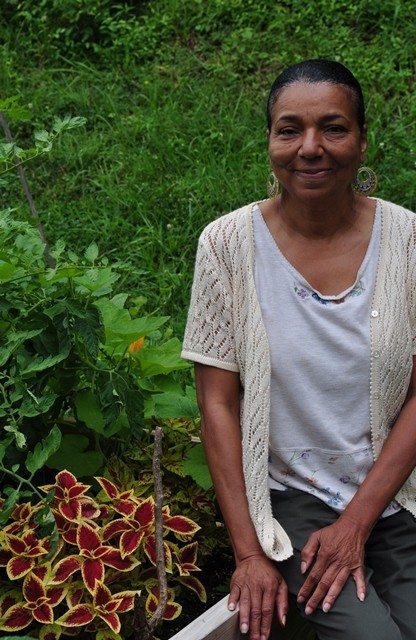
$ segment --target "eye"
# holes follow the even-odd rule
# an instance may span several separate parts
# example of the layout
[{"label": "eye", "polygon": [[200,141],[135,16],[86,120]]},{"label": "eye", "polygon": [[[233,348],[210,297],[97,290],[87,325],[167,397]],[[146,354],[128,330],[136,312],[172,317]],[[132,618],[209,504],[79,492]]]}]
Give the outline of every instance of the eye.
[{"label": "eye", "polygon": [[326,128],[326,132],[330,134],[343,134],[346,132],[346,128],[344,126],[340,125],[332,125]]},{"label": "eye", "polygon": [[295,135],[296,135],[297,131],[295,128],[290,127],[286,127],[277,131],[277,135],[284,137],[289,137]]}]

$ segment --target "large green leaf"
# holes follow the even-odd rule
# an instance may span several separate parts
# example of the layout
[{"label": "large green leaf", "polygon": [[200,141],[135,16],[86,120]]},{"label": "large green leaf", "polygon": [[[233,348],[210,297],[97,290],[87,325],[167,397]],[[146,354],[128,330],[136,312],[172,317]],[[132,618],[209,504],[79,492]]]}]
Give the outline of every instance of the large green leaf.
[{"label": "large green leaf", "polygon": [[196,444],[193,448],[189,450],[183,463],[183,471],[185,475],[191,476],[196,483],[204,489],[207,490],[212,487],[212,482],[203,448],[202,444]]},{"label": "large green leaf", "polygon": [[170,318],[166,317],[152,317],[132,318],[128,310],[120,307],[120,299],[104,300],[98,300],[95,304],[100,311],[105,329],[106,343],[107,346],[118,349],[118,351],[124,351],[129,345],[140,337],[148,336],[162,326]]},{"label": "large green leaf", "polygon": [[[110,437],[129,425],[129,421],[126,414],[121,410],[120,399],[117,404],[116,398],[112,393],[113,387],[111,382],[111,389],[106,384],[104,387],[105,392],[110,395],[111,402],[107,401],[102,411],[102,403],[99,397],[90,390],[81,391],[76,394],[74,399],[78,418],[84,422],[89,428],[106,437]],[[113,403],[117,405],[114,408]]]},{"label": "large green leaf", "polygon": [[111,293],[114,283],[118,280],[119,275],[113,271],[111,267],[106,267],[102,268],[92,268],[85,272],[83,275],[74,277],[74,281],[81,292],[90,292],[92,296],[99,297]]},{"label": "large green leaf", "polygon": [[176,338],[172,338],[161,345],[147,347],[140,351],[137,356],[141,363],[142,373],[143,377],[169,373],[173,371],[187,368],[191,365],[180,357],[181,349],[181,342]]},{"label": "large green leaf", "polygon": [[67,434],[62,437],[60,449],[48,459],[47,466],[51,468],[60,470],[67,469],[77,477],[90,476],[97,472],[102,466],[104,461],[101,453],[94,450],[87,450],[90,441],[85,436],[77,434]]},{"label": "large green leaf", "polygon": [[78,418],[86,424],[89,428],[101,434],[104,432],[104,427],[105,423],[98,397],[90,390],[86,390],[76,393],[74,400]]},{"label": "large green leaf", "polygon": [[20,415],[26,417],[34,417],[46,413],[52,406],[54,402],[58,395],[51,393],[46,393],[39,398],[39,399],[32,395],[27,396],[22,403],[19,409]]},{"label": "large green leaf", "polygon": [[30,376],[34,373],[40,372],[52,367],[61,362],[67,358],[69,354],[67,350],[65,350],[58,354],[45,357],[36,357],[31,360],[28,365],[21,373],[21,377],[26,377]]},{"label": "large green leaf", "polygon": [[179,394],[174,392],[169,392],[154,394],[150,397],[152,398],[146,402],[146,418],[154,417],[164,419],[187,418],[194,418],[198,416],[199,412],[194,389],[188,386],[186,395]]},{"label": "large green leaf", "polygon": [[61,442],[61,433],[58,427],[55,425],[44,439],[37,443],[33,452],[29,451],[25,463],[26,467],[30,473],[34,473],[43,467],[48,459],[58,450]]}]

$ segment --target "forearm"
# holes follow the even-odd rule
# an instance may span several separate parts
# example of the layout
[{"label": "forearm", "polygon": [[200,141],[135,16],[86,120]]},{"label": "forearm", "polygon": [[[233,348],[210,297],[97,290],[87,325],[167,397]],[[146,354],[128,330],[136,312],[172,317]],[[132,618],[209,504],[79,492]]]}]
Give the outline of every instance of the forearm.
[{"label": "forearm", "polygon": [[412,395],[405,403],[384,445],[378,458],[341,517],[348,518],[363,528],[364,532],[368,536],[381,514],[400,489],[416,465],[416,396]]},{"label": "forearm", "polygon": [[225,407],[215,406],[203,413],[202,420],[202,434],[206,455],[219,505],[227,527],[237,562],[252,555],[263,553],[258,540],[249,512],[242,466],[242,456],[240,428],[238,418]]}]

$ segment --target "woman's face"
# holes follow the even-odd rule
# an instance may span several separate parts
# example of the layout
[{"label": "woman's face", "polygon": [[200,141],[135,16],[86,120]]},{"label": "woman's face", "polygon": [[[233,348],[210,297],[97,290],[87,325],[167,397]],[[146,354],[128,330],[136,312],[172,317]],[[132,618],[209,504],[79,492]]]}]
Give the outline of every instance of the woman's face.
[{"label": "woman's face", "polygon": [[272,169],[283,188],[289,195],[302,199],[318,198],[338,194],[348,189],[355,177],[360,164],[363,160],[367,145],[365,133],[361,132],[357,122],[355,102],[352,93],[345,86],[326,83],[312,83],[296,82],[282,89],[273,108],[272,115],[272,124],[269,136],[268,148]]}]

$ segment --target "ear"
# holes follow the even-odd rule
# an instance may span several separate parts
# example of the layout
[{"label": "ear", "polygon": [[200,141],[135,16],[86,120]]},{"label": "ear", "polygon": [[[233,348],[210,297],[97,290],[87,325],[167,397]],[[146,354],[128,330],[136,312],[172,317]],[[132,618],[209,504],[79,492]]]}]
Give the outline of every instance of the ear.
[{"label": "ear", "polygon": [[360,161],[363,162],[365,157],[368,146],[367,130],[367,126],[365,124],[362,133],[361,131],[360,148]]}]

